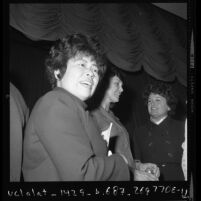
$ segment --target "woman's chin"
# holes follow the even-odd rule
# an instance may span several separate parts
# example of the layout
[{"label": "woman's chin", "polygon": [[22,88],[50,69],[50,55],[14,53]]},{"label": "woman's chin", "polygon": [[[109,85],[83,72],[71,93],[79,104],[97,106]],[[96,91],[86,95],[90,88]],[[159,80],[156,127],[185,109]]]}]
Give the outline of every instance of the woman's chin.
[{"label": "woman's chin", "polygon": [[113,103],[115,103],[119,102],[119,98],[115,98],[113,101]]}]

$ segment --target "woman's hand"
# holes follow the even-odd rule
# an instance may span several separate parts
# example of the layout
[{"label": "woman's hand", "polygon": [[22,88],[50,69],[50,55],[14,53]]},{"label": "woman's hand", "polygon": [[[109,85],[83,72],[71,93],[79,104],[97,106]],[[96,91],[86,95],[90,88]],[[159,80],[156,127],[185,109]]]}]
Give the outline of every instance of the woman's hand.
[{"label": "woman's hand", "polygon": [[134,170],[134,181],[158,181],[158,177],[157,177],[154,175],[150,173],[143,171],[135,169]]},{"label": "woman's hand", "polygon": [[142,171],[146,172],[147,173],[151,174],[158,178],[160,175],[160,171],[159,167],[155,164],[151,163],[142,163],[138,161],[136,163],[136,169]]}]

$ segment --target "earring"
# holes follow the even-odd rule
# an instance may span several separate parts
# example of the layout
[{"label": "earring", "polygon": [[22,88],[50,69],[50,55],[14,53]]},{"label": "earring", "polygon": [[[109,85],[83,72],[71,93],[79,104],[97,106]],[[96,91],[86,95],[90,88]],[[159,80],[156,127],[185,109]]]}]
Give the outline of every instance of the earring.
[{"label": "earring", "polygon": [[60,80],[61,76],[60,75],[60,71],[59,70],[55,70],[54,73],[56,79],[59,80]]}]

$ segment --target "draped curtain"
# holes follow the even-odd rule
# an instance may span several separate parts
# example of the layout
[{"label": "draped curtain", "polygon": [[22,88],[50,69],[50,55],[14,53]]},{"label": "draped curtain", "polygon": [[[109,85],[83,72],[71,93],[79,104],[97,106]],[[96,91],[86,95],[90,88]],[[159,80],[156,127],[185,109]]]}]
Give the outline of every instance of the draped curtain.
[{"label": "draped curtain", "polygon": [[187,22],[183,19],[167,12],[149,3],[129,3],[123,4],[111,3],[103,4],[105,3],[94,4],[74,3],[72,4],[69,3],[65,4],[10,4],[10,25],[22,33],[30,39],[35,41],[42,40],[53,41],[58,39],[64,37],[66,33],[80,32],[97,36],[104,47],[108,58],[112,63],[121,69],[131,72],[139,71],[143,67],[146,72],[157,79],[165,81],[173,81],[176,77],[182,85],[186,86],[187,82]]}]

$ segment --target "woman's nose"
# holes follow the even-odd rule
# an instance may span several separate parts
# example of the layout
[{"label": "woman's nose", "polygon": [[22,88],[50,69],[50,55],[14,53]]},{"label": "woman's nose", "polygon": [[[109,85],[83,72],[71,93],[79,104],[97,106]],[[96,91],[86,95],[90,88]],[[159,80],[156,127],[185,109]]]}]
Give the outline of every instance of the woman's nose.
[{"label": "woman's nose", "polygon": [[156,104],[153,100],[151,103],[151,106],[155,106]]},{"label": "woman's nose", "polygon": [[94,77],[94,74],[92,69],[87,69],[86,74],[88,76]]},{"label": "woman's nose", "polygon": [[123,92],[123,87],[121,85],[119,88],[120,93],[121,92]]}]

